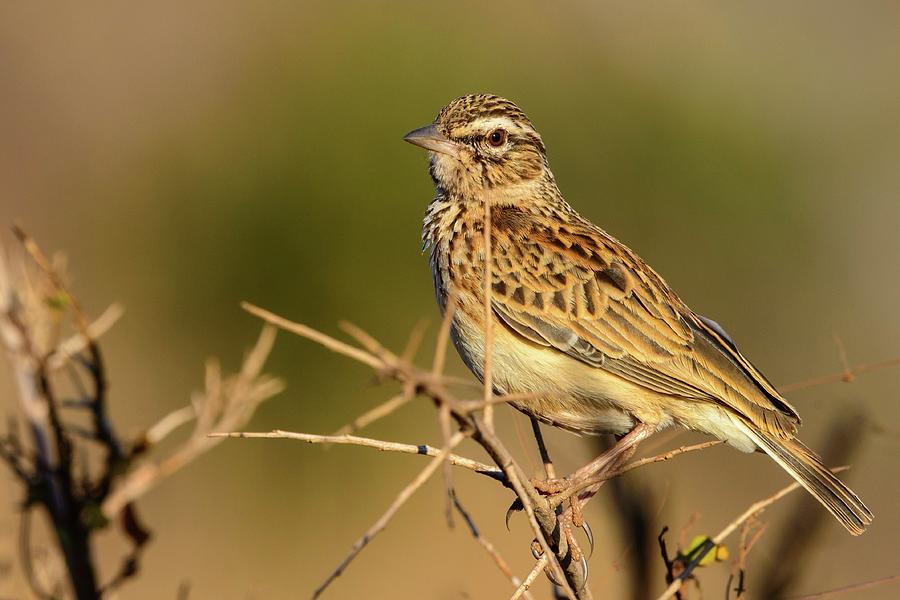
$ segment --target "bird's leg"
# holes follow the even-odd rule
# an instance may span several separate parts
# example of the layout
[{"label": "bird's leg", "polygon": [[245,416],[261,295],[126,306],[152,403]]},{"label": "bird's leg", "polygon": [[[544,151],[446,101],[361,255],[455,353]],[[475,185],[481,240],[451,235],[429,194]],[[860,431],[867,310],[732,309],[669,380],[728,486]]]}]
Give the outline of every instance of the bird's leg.
[{"label": "bird's leg", "polygon": [[[657,429],[655,425],[638,424],[627,434],[618,439],[615,445],[607,451],[565,478],[552,478],[552,464],[549,460],[537,422],[533,420],[536,438],[544,461],[546,474],[550,476],[546,479],[532,479],[531,483],[538,492],[547,495],[562,495],[562,499],[568,499],[568,505],[564,510],[561,505],[557,508],[560,530],[565,540],[571,558],[581,563],[585,582],[587,578],[587,561],[573,534],[573,526],[582,528],[587,536],[592,554],[594,543],[592,532],[584,519],[581,504],[582,498],[588,498],[595,493],[600,484],[584,486],[585,482],[603,473],[611,470],[632,456],[640,442],[652,435]],[[511,513],[523,508],[517,499],[508,510],[506,515],[507,525]],[[531,548],[537,559],[541,555],[542,549],[535,542]]]},{"label": "bird's leg", "polygon": [[637,425],[628,433],[619,439],[614,446],[607,451],[579,469],[567,478],[572,484],[577,484],[599,475],[617,466],[632,456],[641,442],[651,436],[657,429],[656,425],[642,424]]},{"label": "bird's leg", "polygon": [[591,553],[593,549],[593,535],[583,516],[581,505],[583,498],[588,498],[596,492],[599,484],[585,487],[584,483],[597,476],[613,469],[632,456],[640,442],[649,437],[657,430],[655,425],[639,424],[619,440],[613,447],[566,478],[539,480],[531,480],[538,492],[549,495],[559,494],[568,499],[568,506],[559,513],[560,530],[566,541],[572,559],[580,561],[584,570],[585,582],[587,577],[587,561],[573,534],[573,526],[584,530],[589,542]]},{"label": "bird's leg", "polygon": [[617,441],[613,447],[590,462],[580,468],[568,477],[558,479],[538,480],[532,480],[532,484],[540,492],[546,494],[557,494],[563,492],[613,468],[631,456],[635,451],[640,442],[652,435],[656,430],[656,426],[641,423],[637,425],[627,434]]},{"label": "bird's leg", "polygon": [[[565,541],[571,559],[581,562],[583,576],[581,580],[586,582],[588,574],[588,567],[586,557],[581,550],[573,533],[573,526],[583,528],[589,541],[593,553],[593,539],[590,528],[584,521],[579,500],[574,497],[570,497],[571,510],[565,511],[560,507],[556,508],[560,530]],[[540,486],[544,481],[562,481],[556,479],[555,469],[546,447],[538,420],[532,416],[531,422],[536,441],[544,467],[545,480],[538,480],[536,485]],[[540,545],[535,541],[532,547],[533,553],[537,559],[543,551]],[[547,573],[553,583],[560,585],[554,578],[548,569]],[[506,513],[508,519],[510,512]]]}]

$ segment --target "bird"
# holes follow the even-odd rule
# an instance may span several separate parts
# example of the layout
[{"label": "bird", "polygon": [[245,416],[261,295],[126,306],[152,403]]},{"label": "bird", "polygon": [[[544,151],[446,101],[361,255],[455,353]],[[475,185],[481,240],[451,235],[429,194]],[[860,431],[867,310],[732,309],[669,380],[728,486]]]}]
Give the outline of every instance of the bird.
[{"label": "bird", "polygon": [[[693,312],[663,279],[630,248],[581,215],[564,199],[551,172],[543,139],[525,113],[514,102],[494,94],[471,94],[455,99],[442,108],[432,123],[409,132],[402,140],[428,150],[429,170],[436,192],[426,211],[423,227],[423,250],[427,248],[437,301],[442,313],[453,297],[451,341],[469,369],[483,382],[488,318],[491,326],[491,374],[495,394],[517,394],[512,406],[543,423],[584,435],[625,435],[640,426],[658,431],[673,425],[708,434],[743,452],[763,451],[819,501],[852,535],[860,535],[874,518],[867,506],[820,461],[819,457],[796,437],[802,419],[776,388],[742,353],[719,323]],[[490,262],[486,266],[485,213],[489,212]],[[485,276],[490,278],[490,316],[485,306]]]}]

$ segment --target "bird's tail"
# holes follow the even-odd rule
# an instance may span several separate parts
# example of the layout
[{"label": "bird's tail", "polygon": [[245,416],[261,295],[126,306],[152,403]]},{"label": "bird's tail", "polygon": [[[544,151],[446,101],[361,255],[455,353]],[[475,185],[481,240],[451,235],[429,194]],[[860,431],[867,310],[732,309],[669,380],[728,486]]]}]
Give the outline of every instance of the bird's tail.
[{"label": "bird's tail", "polygon": [[784,469],[804,488],[811,494],[853,535],[861,535],[873,519],[872,513],[852,490],[843,484],[821,461],[815,453],[797,439],[783,439],[761,431],[755,426],[742,420],[734,419],[743,431],[764,451]]}]

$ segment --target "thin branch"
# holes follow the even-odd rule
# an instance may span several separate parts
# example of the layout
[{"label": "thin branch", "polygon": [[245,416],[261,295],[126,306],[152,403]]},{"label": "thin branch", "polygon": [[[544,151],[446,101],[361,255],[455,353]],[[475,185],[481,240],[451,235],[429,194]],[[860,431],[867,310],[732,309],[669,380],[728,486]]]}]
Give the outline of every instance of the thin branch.
[{"label": "thin branch", "polygon": [[493,393],[492,370],[493,326],[492,301],[492,277],[491,273],[492,267],[491,213],[490,194],[486,194],[484,201],[484,222],[483,226],[484,242],[484,257],[485,263],[483,277],[485,321],[485,352],[483,377],[484,389],[484,419],[486,427],[493,432],[494,425],[494,408],[491,400]]},{"label": "thin branch", "polygon": [[839,382],[852,382],[859,375],[864,373],[877,371],[900,366],[900,357],[896,357],[885,360],[871,363],[863,363],[840,372],[831,374],[816,378],[780,386],[780,390],[784,393],[788,393],[802,389]]},{"label": "thin branch", "polygon": [[612,477],[617,477],[633,469],[654,463],[667,461],[675,457],[683,454],[698,451],[725,443],[720,440],[712,440],[696,444],[684,446],[653,456],[633,461],[625,465],[611,474]]},{"label": "thin branch", "polygon": [[279,328],[316,342],[328,349],[363,363],[375,369],[380,369],[383,363],[375,356],[370,353],[340,341],[307,326],[289,320],[247,302],[241,302],[242,309]]},{"label": "thin branch", "polygon": [[530,420],[535,438],[544,468],[544,472],[547,479],[556,479],[556,474],[555,469],[546,447],[540,427],[540,423],[535,417],[531,417]]},{"label": "thin branch", "polygon": [[[431,374],[435,377],[439,377],[443,374],[448,343],[451,327],[456,311],[456,294],[451,292],[447,301],[436,345]],[[452,481],[452,470],[450,461],[444,460],[442,473],[445,486],[446,498],[445,516],[448,527],[453,528],[453,503],[457,502],[457,508],[462,510],[455,497]],[[439,425],[444,445],[448,445],[451,434],[451,422],[450,405],[445,401],[438,401],[438,408]]]},{"label": "thin branch", "polygon": [[[845,373],[850,373],[851,368],[846,349],[840,336],[834,331],[833,338],[838,352],[839,358]],[[853,376],[851,373],[850,380],[852,380]]]},{"label": "thin branch", "polygon": [[[379,372],[392,371],[392,375],[396,376],[401,379],[407,374],[401,367],[409,367],[388,351],[384,350],[384,356],[380,357],[368,351],[350,345],[325,334],[303,324],[286,319],[266,310],[247,302],[242,302],[241,307],[248,312],[274,326],[313,341],[332,351],[367,365]],[[475,387],[470,380],[446,376],[440,378],[439,383]],[[358,328],[354,328],[356,332],[362,332]]]},{"label": "thin branch", "polygon": [[[263,374],[262,369],[275,341],[276,329],[268,325],[263,327],[255,345],[246,356],[238,373],[223,378],[217,362],[210,360],[206,366],[205,391],[194,396],[192,407],[196,417],[195,427],[187,442],[172,454],[155,463],[146,463],[131,471],[111,492],[102,503],[101,510],[110,519],[117,515],[127,506],[162,481],[192,462],[222,441],[208,435],[216,429],[229,430],[240,428],[249,420],[260,403],[282,391],[284,387],[281,381]],[[157,436],[187,417],[187,409],[182,409],[166,417],[151,430]]]},{"label": "thin branch", "polygon": [[2,459],[7,463],[9,467],[22,483],[29,484],[31,476],[23,463],[24,458],[21,451],[10,438],[0,439],[0,459]]},{"label": "thin branch", "polygon": [[364,348],[374,355],[384,359],[393,355],[370,334],[357,325],[348,321],[342,320],[337,324],[343,331],[352,337]]},{"label": "thin branch", "polygon": [[174,430],[196,418],[196,409],[192,404],[175,410],[169,413],[148,429],[144,434],[144,438],[147,444],[152,446],[157,444],[170,434]]},{"label": "thin branch", "polygon": [[[452,477],[452,466],[448,459],[449,455],[445,453],[442,465],[442,476],[445,487],[445,498],[446,502],[445,511],[445,517],[448,527],[452,529],[454,527],[453,516],[454,491]],[[444,403],[439,406],[439,423],[443,441],[445,448],[449,445],[452,433],[450,409],[448,404]]]},{"label": "thin branch", "polygon": [[[319,435],[275,430],[270,432],[230,432],[210,433],[209,437],[243,438],[293,439],[313,444],[357,445],[384,451],[435,457],[440,455],[441,449],[425,444],[418,445],[398,443],[351,435]],[[449,463],[505,483],[506,477],[501,470],[493,466],[451,453],[446,456]]]},{"label": "thin branch", "polygon": [[124,309],[119,304],[112,304],[94,321],[87,326],[86,330],[87,336],[81,333],[72,336],[58,344],[47,360],[47,367],[52,370],[58,369],[68,363],[70,359],[87,348],[89,340],[96,340],[110,329],[121,317],[124,313]]},{"label": "thin branch", "polygon": [[60,274],[35,241],[19,225],[15,224],[12,229],[21,244],[49,281],[56,290],[65,294],[66,300],[71,306],[77,327],[82,335],[90,341],[89,322],[76,297],[70,293]]},{"label": "thin branch", "polygon": [[398,409],[411,401],[414,397],[413,391],[408,387],[403,391],[359,416],[350,423],[338,429],[333,435],[342,435],[351,434],[362,429],[374,422],[391,414]]},{"label": "thin branch", "polygon": [[546,554],[540,557],[528,575],[511,597],[510,600],[517,600],[529,594],[528,591],[536,579],[544,570],[547,566],[548,560]]},{"label": "thin branch", "polygon": [[[509,579],[513,586],[519,587],[522,583],[517,576],[513,573],[508,564],[499,553],[493,544],[481,534],[470,515],[464,508],[460,502],[457,495],[454,490],[451,495],[454,505],[461,514],[473,536],[487,553],[505,576]],[[527,590],[523,592],[525,597],[534,600],[532,595]]]},{"label": "thin branch", "polygon": [[[718,546],[740,526],[746,520],[762,512],[771,505],[800,487],[800,483],[794,482],[770,496],[754,503],[750,507],[729,523],[726,527],[710,540],[707,551]],[[684,582],[684,578],[679,576],[656,600],[667,600],[677,594]],[[834,474],[849,468],[844,466],[831,469]],[[707,552],[699,553],[694,562],[699,563]],[[689,573],[685,571],[685,576]]]},{"label": "thin branch", "polygon": [[458,432],[451,438],[449,445],[441,450],[437,455],[400,493],[385,512],[354,544],[349,553],[339,564],[335,569],[314,592],[312,598],[318,598],[332,582],[336,579],[371,540],[384,529],[396,513],[405,503],[431,476],[444,461],[449,453],[466,437],[464,433]]},{"label": "thin branch", "polygon": [[406,345],[402,354],[403,361],[410,362],[414,359],[417,352],[424,338],[425,331],[427,330],[428,323],[428,319],[420,319],[415,325],[411,331]]},{"label": "thin branch", "polygon": [[25,575],[25,579],[32,593],[41,600],[54,600],[55,596],[55,592],[49,592],[43,589],[42,583],[37,575],[32,559],[33,554],[31,547],[31,513],[30,508],[26,507],[20,516],[18,545],[22,571]]},{"label": "thin branch", "polygon": [[432,368],[432,373],[436,376],[442,375],[445,365],[446,353],[452,324],[457,307],[457,295],[452,289],[448,296],[444,310],[444,314],[435,347],[435,353]]},{"label": "thin branch", "polygon": [[834,589],[816,593],[800,596],[791,597],[789,600],[818,600],[824,598],[828,598],[849,592],[859,591],[876,587],[882,585],[891,583],[900,582],[900,574],[865,582],[849,585]]}]

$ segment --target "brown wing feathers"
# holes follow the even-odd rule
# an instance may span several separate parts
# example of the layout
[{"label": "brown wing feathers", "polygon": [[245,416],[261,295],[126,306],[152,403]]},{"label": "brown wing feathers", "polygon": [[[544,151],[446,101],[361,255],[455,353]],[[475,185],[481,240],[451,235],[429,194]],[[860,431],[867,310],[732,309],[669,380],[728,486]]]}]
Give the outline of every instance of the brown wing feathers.
[{"label": "brown wing feathers", "polygon": [[761,429],[781,437],[791,437],[800,422],[794,410],[738,351],[720,328],[711,326],[696,316],[676,297],[663,280],[636,256],[600,230],[574,223],[557,229],[543,228],[515,215],[514,207],[500,210],[495,226],[493,278],[494,310],[505,324],[532,342],[552,346],[576,358],[655,391],[698,400],[720,402]]}]

